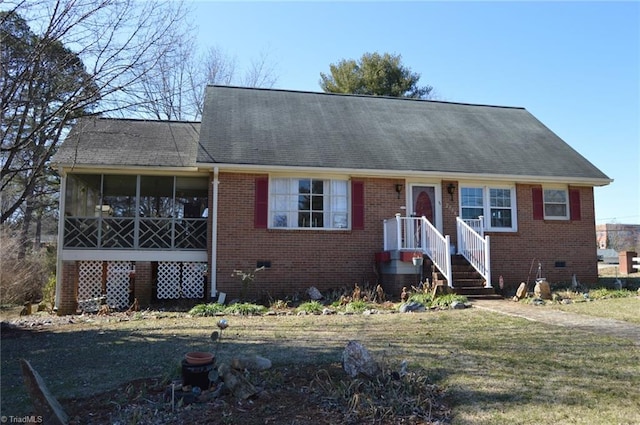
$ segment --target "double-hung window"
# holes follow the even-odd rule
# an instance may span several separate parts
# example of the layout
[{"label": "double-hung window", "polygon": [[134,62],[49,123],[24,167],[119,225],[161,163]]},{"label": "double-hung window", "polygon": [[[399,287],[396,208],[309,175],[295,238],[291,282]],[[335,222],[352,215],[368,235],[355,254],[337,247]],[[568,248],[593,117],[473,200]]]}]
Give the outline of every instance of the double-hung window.
[{"label": "double-hung window", "polygon": [[544,214],[544,218],[550,220],[569,220],[569,215],[568,192],[566,189],[544,189],[543,192]]},{"label": "double-hung window", "polygon": [[337,180],[306,178],[272,178],[270,184],[270,228],[313,228],[346,229],[348,225],[348,180]]},{"label": "double-hung window", "polygon": [[462,186],[460,190],[461,214],[461,218],[464,220],[476,219],[483,215],[485,229],[492,231],[513,231],[517,230],[515,191],[513,187],[493,187],[468,185],[470,186]]}]

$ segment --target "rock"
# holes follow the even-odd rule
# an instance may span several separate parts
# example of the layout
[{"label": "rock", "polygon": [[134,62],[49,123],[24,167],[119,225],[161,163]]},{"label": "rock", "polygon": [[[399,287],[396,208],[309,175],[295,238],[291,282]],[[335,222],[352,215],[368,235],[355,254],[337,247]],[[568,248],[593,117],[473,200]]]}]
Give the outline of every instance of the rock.
[{"label": "rock", "polygon": [[534,294],[538,297],[543,299],[544,300],[551,300],[552,296],[550,287],[549,283],[545,280],[544,279],[540,279],[536,281],[536,284],[534,288]]},{"label": "rock", "polygon": [[307,290],[307,294],[311,300],[317,301],[322,299],[324,297],[323,296],[320,291],[316,288],[312,286],[313,287],[308,288]]},{"label": "rock", "polygon": [[352,340],[348,342],[343,353],[342,364],[343,362],[343,368],[348,375],[354,378],[361,374],[371,378],[378,374],[380,370],[378,365],[374,360],[366,348],[361,343]]},{"label": "rock", "polygon": [[226,388],[238,399],[247,399],[257,393],[256,388],[238,371],[228,365],[223,363],[218,368],[218,372],[222,379]]},{"label": "rock", "polygon": [[568,305],[568,304],[572,304],[572,300],[570,299],[562,299],[561,302],[561,304]]},{"label": "rock", "polygon": [[232,359],[231,363],[231,367],[238,370],[263,371],[272,368],[272,363],[269,359],[256,355],[251,356],[244,356]]},{"label": "rock", "polygon": [[451,304],[451,308],[454,309],[465,309],[466,307],[466,306],[463,302],[457,301],[453,301]]},{"label": "rock", "polygon": [[332,315],[336,313],[336,311],[328,308],[324,308],[322,312],[322,315]]},{"label": "rock", "polygon": [[399,308],[400,313],[417,312],[422,312],[426,311],[426,309],[424,305],[420,303],[413,301],[409,302],[406,302],[402,304]]},{"label": "rock", "polygon": [[516,293],[516,297],[519,299],[522,299],[526,297],[527,293],[527,286],[525,282],[522,282],[519,287]]}]

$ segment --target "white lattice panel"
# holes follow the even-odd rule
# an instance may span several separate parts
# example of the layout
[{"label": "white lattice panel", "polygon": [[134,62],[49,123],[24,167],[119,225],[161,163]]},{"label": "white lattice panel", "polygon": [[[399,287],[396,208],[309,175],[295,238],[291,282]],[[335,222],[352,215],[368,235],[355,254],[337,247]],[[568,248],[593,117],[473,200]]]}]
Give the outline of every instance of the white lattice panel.
[{"label": "white lattice panel", "polygon": [[180,262],[159,262],[158,266],[157,289],[157,299],[176,299],[180,298]]},{"label": "white lattice panel", "polygon": [[204,295],[204,272],[206,263],[190,262],[184,262],[182,270],[182,279],[181,286],[183,298],[202,298]]},{"label": "white lattice panel", "polygon": [[99,309],[100,301],[100,297],[102,294],[102,261],[82,261],[79,263],[78,290],[78,304],[80,309],[84,311],[96,311]]},{"label": "white lattice panel", "polygon": [[130,276],[131,262],[125,261],[112,261],[107,263],[107,281],[106,285],[107,293],[107,302],[110,307],[119,309],[128,307],[129,301]]}]

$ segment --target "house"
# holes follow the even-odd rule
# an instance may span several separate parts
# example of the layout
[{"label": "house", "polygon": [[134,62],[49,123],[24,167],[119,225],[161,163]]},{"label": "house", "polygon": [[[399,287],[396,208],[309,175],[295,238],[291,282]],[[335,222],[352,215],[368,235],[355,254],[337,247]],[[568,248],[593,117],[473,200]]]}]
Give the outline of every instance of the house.
[{"label": "house", "polygon": [[[54,158],[62,178],[57,305],[61,314],[92,306],[103,296],[110,305],[125,306],[134,296],[143,305],[157,300],[183,298],[208,299],[224,292],[228,299],[240,295],[240,283],[233,270],[251,271],[263,266],[250,288],[252,297],[277,298],[304,292],[310,285],[322,290],[378,282],[393,295],[422,277],[443,283],[456,290],[473,273],[488,291],[502,282],[507,290],[534,278],[539,271],[551,282],[569,281],[574,273],[585,284],[597,280],[593,187],[611,183],[610,179],[523,108],[393,98],[218,86],[207,86],[202,123],[86,118],[76,125]],[[413,265],[413,257],[424,259],[423,267]]]}]

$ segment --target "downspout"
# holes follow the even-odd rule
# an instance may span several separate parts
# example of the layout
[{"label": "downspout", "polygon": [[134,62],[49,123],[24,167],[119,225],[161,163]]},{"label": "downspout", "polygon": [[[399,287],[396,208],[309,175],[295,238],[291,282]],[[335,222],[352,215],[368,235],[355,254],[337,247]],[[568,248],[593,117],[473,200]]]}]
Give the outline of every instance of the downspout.
[{"label": "downspout", "polygon": [[59,196],[59,211],[57,243],[56,268],[56,283],[54,303],[54,311],[58,311],[60,300],[62,287],[62,258],[64,235],[64,218],[66,186],[67,180],[66,174],[60,168],[59,172],[61,177]]},{"label": "downspout", "polygon": [[219,167],[214,167],[214,176],[212,184],[212,192],[211,231],[211,261],[210,274],[211,292],[210,294],[211,298],[215,297],[217,293],[217,236],[218,198],[219,172]]}]

